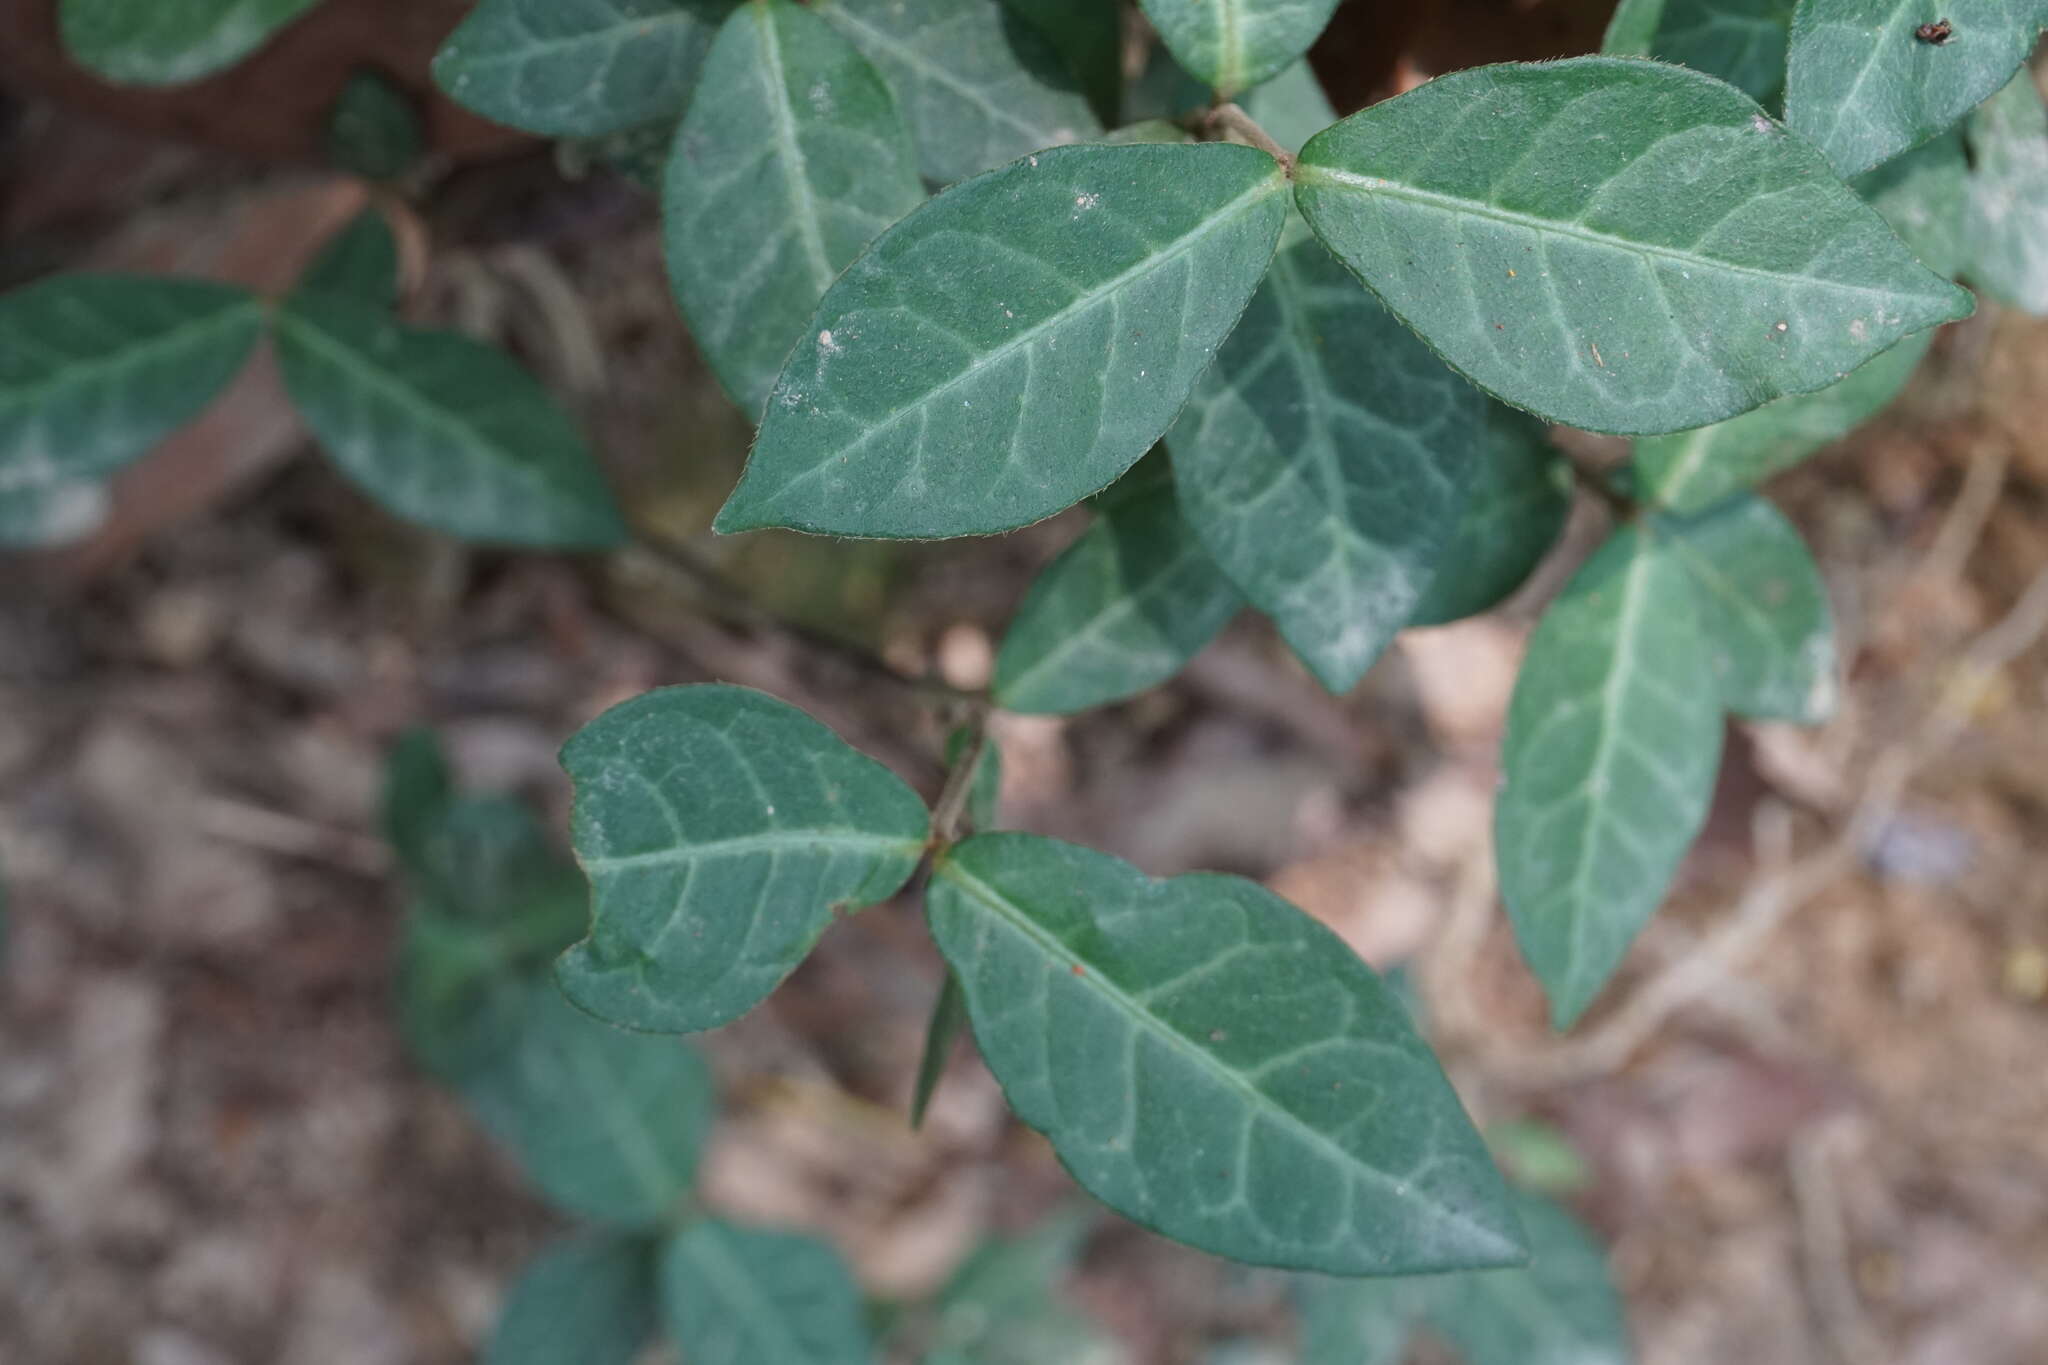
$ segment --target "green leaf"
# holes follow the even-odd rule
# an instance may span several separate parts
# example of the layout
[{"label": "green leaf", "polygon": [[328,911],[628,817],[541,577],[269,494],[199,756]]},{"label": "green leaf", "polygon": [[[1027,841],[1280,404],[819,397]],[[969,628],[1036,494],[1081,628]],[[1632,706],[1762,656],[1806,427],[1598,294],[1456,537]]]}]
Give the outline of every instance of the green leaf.
[{"label": "green leaf", "polygon": [[503,353],[461,335],[405,328],[376,308],[352,299],[303,292],[290,298],[275,318],[279,362],[291,398],[331,459],[368,495],[397,516],[458,537],[499,544],[562,548],[609,548],[624,540],[625,530],[599,468],[571,420],[528,372]]},{"label": "green leaf", "polygon": [[1642,495],[1673,511],[1692,514],[1796,464],[1845,435],[1889,404],[1902,390],[1933,340],[1932,329],[1904,340],[1832,386],[1811,394],[1784,399],[1726,421],[1692,431],[1641,439],[1634,445],[1634,467]]},{"label": "green leaf", "polygon": [[1567,1028],[1593,999],[1659,901],[1705,816],[1718,765],[1723,726],[1710,646],[1698,621],[1687,571],[1659,538],[1640,525],[1622,526],[1573,578],[1533,633],[1509,708],[1502,754],[1505,779],[1496,804],[1495,835],[1500,885],[1522,952],[1549,995],[1555,1025]]},{"label": "green leaf", "polygon": [[960,1031],[966,1022],[965,1002],[957,979],[949,970],[945,977],[929,1018],[918,1070],[915,1079],[909,1114],[910,1126],[914,1129],[920,1127],[930,1101],[943,1074]]},{"label": "green leaf", "polygon": [[1141,0],[1142,7],[1179,63],[1226,99],[1257,85],[1302,57],[1324,30],[1336,8],[1337,0]]},{"label": "green leaf", "polygon": [[1055,1289],[1078,1257],[1091,1220],[1085,1212],[1070,1209],[1054,1213],[1018,1237],[990,1239],[971,1254],[940,1292],[925,1365],[944,1360],[969,1365],[1119,1365],[1127,1354],[1089,1319],[1069,1306]]},{"label": "green leaf", "polygon": [[787,0],[742,5],[726,23],[705,62],[699,90],[674,145],[665,186],[663,224],[671,282],[693,333],[729,393],[750,413],[759,414],[783,362],[835,277],[876,235],[925,200],[909,132],[882,77],[818,15]]},{"label": "green leaf", "polygon": [[[1940,6],[1894,2],[1876,6],[1868,0],[1800,0],[1793,22],[1785,122],[1820,148],[1837,174],[1846,177],[1865,171],[1943,132],[2007,82],[2032,50],[2045,16],[2037,0],[1941,0]],[[1915,31],[1938,17],[1950,23],[1953,35],[1945,44],[1919,41]]]},{"label": "green leaf", "polygon": [[710,1071],[693,1050],[675,1039],[627,1032],[584,1014],[544,978],[528,987],[521,1023],[508,1048],[457,1081],[462,1096],[486,1129],[515,1155],[529,1179],[558,1207],[594,1221],[629,1227],[655,1226],[670,1217],[692,1186],[698,1156],[716,1110]]},{"label": "green leaf", "polygon": [[1967,276],[1988,294],[2033,314],[2048,315],[2048,112],[2030,71],[2024,70],[1970,118],[1967,137],[1973,158],[1967,181]]},{"label": "green leaf", "polygon": [[1340,695],[1355,685],[1416,608],[1457,526],[1467,486],[1482,445],[1486,398],[1449,369],[1356,282],[1308,232],[1297,225],[1289,231],[1264,283],[1196,389],[1170,437],[1183,513],[1204,546],[1251,603],[1272,618],[1282,635],[1327,689]]},{"label": "green leaf", "polygon": [[1964,240],[1968,169],[1960,133],[1954,130],[1855,179],[1855,188],[1887,222],[1920,260],[1938,273],[1953,279],[1963,268],[1967,255]]},{"label": "green leaf", "polygon": [[1045,1133],[1078,1183],[1116,1210],[1165,1235],[1237,1260],[1347,1274],[1388,1274],[1519,1261],[1522,1248],[1499,1178],[1434,1058],[1379,980],[1323,925],[1250,881],[1207,873],[1158,882],[1111,856],[1032,835],[994,834],[973,837],[940,856],[926,900],[933,935],[964,986],[978,1046],[1019,1117]]},{"label": "green leaf", "polygon": [[1246,93],[1241,102],[1244,109],[1280,145],[1290,150],[1297,150],[1316,134],[1337,121],[1337,115],[1313,70],[1305,60],[1296,62],[1256,89]]},{"label": "green leaf", "polygon": [[426,727],[414,727],[402,733],[387,757],[380,805],[381,821],[385,837],[398,856],[399,869],[409,878],[431,878],[435,872],[427,852],[440,832],[454,796],[453,780],[434,733]]},{"label": "green leaf", "polygon": [[530,808],[506,797],[454,797],[435,785],[446,777],[428,767],[439,755],[407,743],[394,755],[387,780],[386,823],[405,876],[415,893],[401,941],[395,994],[401,1029],[414,1056],[431,1074],[458,1085],[503,1054],[522,1030],[532,984],[544,977],[553,958],[579,937],[588,917],[588,888],[579,871],[553,848]]},{"label": "green leaf", "polygon": [[1294,1291],[1301,1315],[1300,1365],[1400,1365],[1424,1300],[1436,1281],[1429,1279],[1337,1279],[1303,1276]]},{"label": "green leaf", "polygon": [[375,71],[365,70],[352,75],[331,113],[327,132],[328,158],[337,168],[373,180],[393,180],[409,170],[423,150],[423,135],[412,100]]},{"label": "green leaf", "polygon": [[743,479],[714,524],[724,533],[777,525],[826,534],[918,538],[994,533],[1037,521],[1108,485],[1159,439],[1240,314],[1271,259],[1284,213],[1284,179],[1274,159],[1249,147],[1210,145],[1071,146],[1041,153],[951,188],[884,233],[833,285],[777,382]]},{"label": "green leaf", "polygon": [[734,0],[483,0],[436,54],[434,79],[455,101],[492,120],[546,136],[594,137],[682,113],[716,29],[734,6]]},{"label": "green leaf", "polygon": [[1549,443],[1544,423],[1500,403],[1487,402],[1481,451],[1455,532],[1441,553],[1427,589],[1407,622],[1409,626],[1439,625],[1488,611],[1519,589],[1560,536],[1570,509],[1572,482],[1569,465]]},{"label": "green leaf", "polygon": [[595,900],[590,937],[563,957],[557,975],[571,998],[602,1017],[635,1028],[683,1033],[717,1027],[752,1009],[807,955],[836,912],[872,905],[899,890],[920,861],[929,825],[923,803],[901,780],[796,708],[746,688],[708,685],[659,689],[612,708],[569,739],[561,759],[576,788],[571,826],[577,858],[591,879]]},{"label": "green leaf", "polygon": [[1119,6],[1099,0],[1005,0],[1011,9],[1041,34],[1062,57],[1098,116],[1107,124],[1117,121],[1123,84],[1123,20]]},{"label": "green leaf", "polygon": [[364,210],[327,242],[297,283],[296,289],[334,294],[366,304],[373,303],[386,309],[396,307],[400,292],[400,262],[397,240],[382,212],[374,207]]},{"label": "green leaf", "polygon": [[1622,0],[1612,16],[1601,50],[1604,55],[1649,57],[1683,65],[1727,81],[1769,110],[1782,107],[1794,0]]},{"label": "green leaf", "polygon": [[96,521],[89,485],[136,459],[201,411],[241,368],[261,332],[261,304],[244,289],[195,280],[76,274],[58,276],[0,295],[0,497],[9,500],[21,540],[38,526],[55,535]]},{"label": "green leaf", "polygon": [[1539,1119],[1517,1119],[1490,1125],[1485,1134],[1499,1164],[1516,1186],[1562,1197],[1589,1189],[1595,1179],[1587,1163],[1560,1129]]},{"label": "green leaf", "polygon": [[1182,517],[1170,478],[1154,478],[1132,492],[1105,498],[1094,524],[1038,577],[1018,610],[995,660],[994,697],[1006,709],[1030,713],[1070,713],[1127,697],[1169,679],[1222,629],[1244,602]]},{"label": "green leaf", "polygon": [[1629,1365],[1632,1358],[1623,1306],[1609,1275],[1604,1251],[1565,1210],[1538,1195],[1517,1194],[1516,1206],[1531,1243],[1527,1268],[1480,1272],[1449,1277],[1428,1296],[1423,1309],[1428,1325],[1457,1348],[1468,1365]]},{"label": "green leaf", "polygon": [[318,0],[98,0],[61,0],[58,15],[63,44],[73,59],[112,82],[141,85],[167,85],[194,81],[237,63],[268,41],[274,33],[310,9]]},{"label": "green leaf", "polygon": [[950,184],[1041,149],[1094,138],[1103,128],[1056,49],[999,0],[825,0],[814,7],[872,61],[893,88],[914,133],[924,177],[937,184]]},{"label": "green leaf", "polygon": [[1968,314],[1971,297],[1917,263],[1873,211],[1829,175],[1819,157],[1729,85],[1681,68],[1630,59],[1584,58],[1538,65],[1486,67],[1446,76],[1356,114],[1311,141],[1302,153],[1296,197],[1314,230],[1396,313],[1462,372],[1501,398],[1552,420],[1603,432],[1654,433],[1705,425],[1781,396],[1820,389],[1905,335]]},{"label": "green leaf", "polygon": [[653,1333],[656,1319],[654,1247],[642,1237],[588,1236],[556,1243],[531,1262],[507,1295],[482,1365],[632,1365]]},{"label": "green leaf", "polygon": [[1667,522],[1665,528],[1671,552],[1691,575],[1699,621],[1710,646],[1713,669],[1723,703],[1731,712],[1748,717],[1816,724],[1831,716],[1838,696],[1835,632],[1828,596],[1818,568],[1796,529],[1770,503],[1753,496],[1742,496],[1695,520]]},{"label": "green leaf", "polygon": [[832,1248],[811,1238],[742,1227],[707,1219],[694,1223],[671,1239],[661,1256],[660,1291],[664,1321],[690,1365],[862,1365],[873,1359],[859,1291]]}]

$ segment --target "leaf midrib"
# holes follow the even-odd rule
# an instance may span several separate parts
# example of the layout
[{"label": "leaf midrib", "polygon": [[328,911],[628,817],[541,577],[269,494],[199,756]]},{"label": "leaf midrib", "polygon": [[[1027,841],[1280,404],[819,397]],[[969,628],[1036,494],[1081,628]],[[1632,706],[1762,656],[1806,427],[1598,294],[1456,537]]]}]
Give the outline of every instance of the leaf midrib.
[{"label": "leaf midrib", "polygon": [[542,466],[509,454],[505,448],[492,441],[462,415],[441,406],[388,371],[373,364],[357,350],[323,329],[317,322],[288,305],[278,313],[277,325],[332,363],[355,374],[359,380],[415,415],[425,425],[449,435],[475,459],[480,459],[541,495],[553,498],[564,494],[545,474]]},{"label": "leaf midrib", "polygon": [[1849,294],[1888,297],[1927,297],[1884,287],[1859,285],[1818,275],[1776,272],[1666,246],[1639,242],[1586,227],[1574,222],[1544,218],[1486,203],[1319,164],[1302,163],[1297,169],[1297,183],[1319,184],[1412,202],[1454,213],[1489,219],[1533,232],[1546,233],[1640,256],[1649,256],[1685,266],[1782,283],[1790,282]]},{"label": "leaf midrib", "polygon": [[[598,1110],[604,1129],[615,1138],[613,1149],[621,1155],[634,1180],[647,1198],[649,1222],[665,1212],[681,1184],[665,1162],[659,1145],[636,1110],[613,1102],[616,1096],[626,1090],[625,1077],[611,1067],[606,1050],[575,1040],[564,1052],[575,1089],[583,1096],[586,1108]],[[612,1085],[593,1085],[585,1067],[577,1064],[579,1054],[588,1064],[589,1072],[603,1071]]]},{"label": "leaf midrib", "polygon": [[188,318],[148,339],[112,352],[69,359],[45,375],[35,386],[0,389],[0,411],[19,405],[33,405],[48,401],[51,393],[103,383],[108,379],[189,342],[194,335],[216,330],[225,331],[261,307],[254,298],[237,298],[210,313]]},{"label": "leaf midrib", "polygon": [[705,22],[689,11],[679,10],[672,14],[620,20],[604,27],[566,36],[544,37],[526,29],[527,42],[522,46],[495,52],[474,53],[462,52],[454,59],[456,65],[474,70],[523,65],[536,60],[557,58],[590,47],[618,47],[626,43],[674,30],[686,31]]},{"label": "leaf midrib", "polygon": [[1241,0],[1212,0],[1218,23],[1218,90],[1227,95],[1236,94],[1244,76],[1244,39]]},{"label": "leaf midrib", "polygon": [[679,1239],[678,1249],[722,1290],[725,1302],[739,1307],[738,1317],[750,1327],[757,1338],[764,1337],[787,1353],[766,1357],[778,1361],[799,1362],[809,1354],[802,1341],[785,1328],[784,1314],[773,1300],[757,1292],[758,1277],[748,1272],[749,1268],[730,1254],[729,1231],[721,1224],[704,1224],[699,1235]]},{"label": "leaf midrib", "polygon": [[646,867],[686,866],[704,859],[758,853],[843,851],[914,856],[922,851],[922,842],[856,831],[831,831],[818,833],[768,832],[639,853],[613,856],[577,854],[577,861],[587,874],[607,873]]},{"label": "leaf midrib", "polygon": [[790,103],[787,74],[784,65],[777,17],[771,5],[753,6],[758,21],[763,59],[777,141],[783,150],[781,160],[787,187],[796,205],[797,230],[812,265],[813,278],[820,295],[830,285],[836,275],[823,239],[816,196],[808,175],[807,159],[795,132],[795,112]]},{"label": "leaf midrib", "polygon": [[1100,638],[1110,626],[1138,613],[1139,605],[1162,594],[1190,559],[1207,552],[1189,535],[1171,560],[1136,590],[1123,592],[1104,609],[1093,614],[1080,628],[1064,632],[1060,642],[1021,674],[999,689],[1002,695],[1013,700],[1021,693],[1027,692],[1034,681],[1048,669],[1065,665],[1071,656],[1085,646],[1109,648],[1109,644]]},{"label": "leaf midrib", "polygon": [[[1282,1117],[1288,1127],[1325,1153],[1343,1169],[1363,1177],[1401,1199],[1430,1208],[1442,1220],[1458,1224],[1486,1242],[1499,1243],[1500,1232],[1478,1223],[1463,1211],[1439,1203],[1385,1171],[1369,1165],[1186,1036],[1166,1024],[1128,994],[1097,964],[1047,932],[1025,910],[944,854],[934,863],[934,876],[945,878],[1040,950],[1045,959],[1085,970],[1080,978],[1125,1016],[1133,1028],[1142,1030],[1242,1097],[1251,1108]],[[1357,1231],[1347,1207],[1342,1226]]]},{"label": "leaf midrib", "polygon": [[[1072,302],[973,358],[968,366],[939,384],[926,390],[840,448],[841,457],[863,449],[886,432],[916,416],[961,385],[977,379],[1011,355],[1035,345],[1040,338],[1113,297],[1132,282],[1161,269],[1194,250],[1210,235],[1240,217],[1251,207],[1279,192],[1286,183],[1276,163],[1272,174],[1215,211],[1163,249],[1148,256],[1085,291],[1076,294]],[[803,478],[817,475],[824,466],[812,466],[784,485],[783,491]]]},{"label": "leaf midrib", "polygon": [[840,20],[866,36],[927,79],[943,86],[984,111],[990,118],[1035,137],[1045,136],[1051,131],[1011,113],[1008,109],[990,99],[980,88],[960,79],[944,66],[928,61],[919,50],[896,41],[893,35],[867,24],[840,2],[818,6],[820,14]]},{"label": "leaf midrib", "polygon": [[[1632,554],[1616,620],[1614,662],[1601,686],[1601,732],[1584,782],[1608,787],[1608,769],[1618,749],[1620,696],[1634,671],[1634,639],[1654,548],[1646,539],[1639,539]],[[1607,822],[1595,815],[1579,853],[1568,889],[1573,910],[1570,978],[1576,995],[1586,959],[1585,933],[1593,916],[1590,882],[1596,850],[1606,847],[1598,828]],[[1618,817],[1622,808],[1617,800],[1606,803],[1612,819]]]}]

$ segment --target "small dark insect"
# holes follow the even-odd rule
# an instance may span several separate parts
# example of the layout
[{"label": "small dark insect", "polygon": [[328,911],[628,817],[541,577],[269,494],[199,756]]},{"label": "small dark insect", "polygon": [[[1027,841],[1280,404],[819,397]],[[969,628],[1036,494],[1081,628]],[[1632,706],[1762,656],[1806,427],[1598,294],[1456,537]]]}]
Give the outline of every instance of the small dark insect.
[{"label": "small dark insect", "polygon": [[1915,38],[1922,43],[1938,46],[1947,44],[1953,35],[1953,28],[1948,18],[1942,18],[1934,22],[1920,25],[1915,31]]}]

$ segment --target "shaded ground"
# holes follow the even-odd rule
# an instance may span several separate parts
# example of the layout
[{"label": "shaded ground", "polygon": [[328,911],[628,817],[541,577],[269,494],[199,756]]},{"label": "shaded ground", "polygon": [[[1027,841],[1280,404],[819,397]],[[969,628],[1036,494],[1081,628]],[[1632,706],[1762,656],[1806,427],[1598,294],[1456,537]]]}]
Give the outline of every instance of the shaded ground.
[{"label": "shaded ground", "polygon": [[[1952,331],[1894,413],[1776,488],[1828,568],[1849,661],[1842,714],[1823,731],[1741,730],[1706,839],[1615,990],[1572,1038],[1553,1040],[1494,903],[1486,841],[1496,739],[1528,609],[1405,638],[1352,698],[1330,700],[1248,619],[1159,694],[1073,722],[1004,719],[1008,822],[1105,846],[1161,875],[1200,865],[1258,875],[1326,919],[1375,962],[1414,958],[1453,1075],[1483,1121],[1537,1115],[1574,1137],[1594,1175],[1578,1206],[1609,1236],[1646,1363],[2038,1362],[2048,1324],[2048,688],[2048,325],[1988,313]],[[756,684],[807,707],[931,792],[940,727],[905,695],[773,631],[731,627],[732,610],[640,557],[602,563],[470,554],[393,526],[311,460],[267,378],[254,374],[190,436],[131,476],[109,527],[80,549],[0,564],[0,856],[14,895],[0,1003],[0,1360],[12,1365],[449,1362],[469,1359],[505,1277],[552,1227],[451,1101],[408,1068],[390,1023],[388,969],[399,908],[371,810],[382,749],[408,723],[436,723],[468,780],[564,805],[554,746],[603,705],[657,683],[715,677]],[[715,1203],[827,1232],[879,1296],[926,1293],[988,1229],[1021,1224],[1060,1201],[1067,1183],[963,1050],[921,1134],[900,1117],[938,966],[908,905],[843,923],[784,993],[711,1043],[731,1108],[709,1165]],[[437,199],[416,309],[507,340],[576,402],[634,504],[671,535],[697,536],[736,469],[746,431],[708,384],[672,315],[646,204],[614,181],[564,182],[533,156],[460,172]],[[188,269],[275,284],[363,195],[350,183],[223,160],[30,104],[17,111],[1,164],[0,281],[58,262]],[[1071,516],[1002,540],[905,551],[768,537],[704,545],[780,613],[862,631],[899,667],[975,682],[1023,585],[1080,524]],[[1105,1218],[1070,1286],[1148,1364],[1197,1360],[1206,1342],[1267,1324],[1271,1301],[1213,1263]]]}]

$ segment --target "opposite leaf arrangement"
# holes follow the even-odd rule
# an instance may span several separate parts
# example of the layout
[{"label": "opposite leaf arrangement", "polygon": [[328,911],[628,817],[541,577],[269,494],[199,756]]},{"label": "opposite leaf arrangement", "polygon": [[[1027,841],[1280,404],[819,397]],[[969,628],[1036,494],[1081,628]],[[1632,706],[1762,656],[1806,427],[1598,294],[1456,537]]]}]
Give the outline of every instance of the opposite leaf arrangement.
[{"label": "opposite leaf arrangement", "polygon": [[[1975,306],[1955,277],[2017,307],[2048,308],[2048,116],[2025,62],[2048,12],[2040,0],[1954,0],[1945,14],[1855,0],[1623,0],[1601,56],[1457,71],[1338,121],[1302,60],[1335,0],[1143,0],[1171,56],[1124,90],[1117,7],[1046,0],[482,0],[436,64],[446,91],[491,118],[606,148],[660,146],[664,234],[674,294],[719,380],[760,422],[750,462],[715,526],[899,539],[997,534],[1090,500],[1095,522],[1031,589],[1000,652],[991,701],[1015,710],[1072,712],[1166,680],[1246,602],[1262,611],[1325,687],[1348,691],[1400,629],[1486,611],[1521,584],[1563,524],[1575,472],[1546,441],[1545,422],[1638,437],[1629,468],[1575,473],[1620,515],[1536,627],[1509,713],[1495,833],[1501,889],[1521,945],[1564,1028],[1590,1005],[1661,898],[1707,811],[1727,714],[1814,722],[1830,709],[1836,665],[1826,592],[1797,533],[1749,488],[1853,428],[1899,392],[1936,329]],[[1433,1059],[1375,976],[1309,918],[1247,881],[1198,875],[1160,883],[1107,856],[1021,833],[973,834],[801,713],[754,692],[703,686],[660,691],[616,707],[569,741],[577,855],[596,893],[589,936],[561,959],[560,984],[586,1010],[641,1030],[712,1029],[753,1007],[803,958],[836,913],[885,900],[928,864],[927,913],[967,1019],[1012,1104],[1098,1197],[1171,1236],[1246,1261],[1356,1275],[1504,1264],[1523,1254],[1514,1206]],[[382,276],[340,292],[308,286],[270,311],[288,383],[323,445],[364,489],[400,515],[458,535],[537,546],[608,547],[626,533],[576,435],[522,372],[470,343],[392,323]],[[28,502],[86,489],[192,413],[254,342],[263,308],[210,287],[69,278],[0,300],[0,529]],[[74,50],[118,80],[177,79],[261,40],[226,19],[175,54],[131,0],[64,0]]]}]

